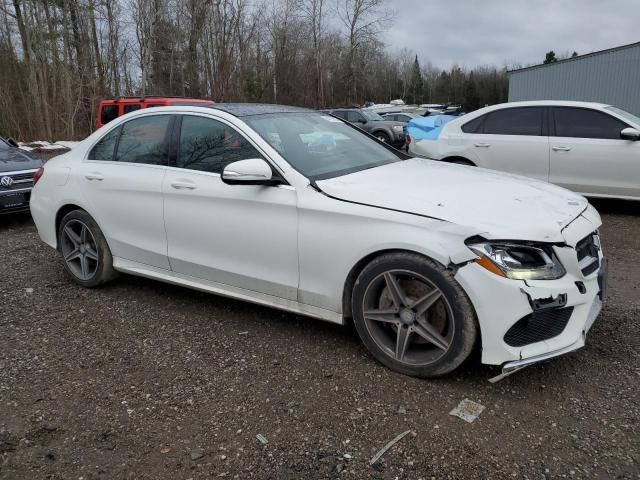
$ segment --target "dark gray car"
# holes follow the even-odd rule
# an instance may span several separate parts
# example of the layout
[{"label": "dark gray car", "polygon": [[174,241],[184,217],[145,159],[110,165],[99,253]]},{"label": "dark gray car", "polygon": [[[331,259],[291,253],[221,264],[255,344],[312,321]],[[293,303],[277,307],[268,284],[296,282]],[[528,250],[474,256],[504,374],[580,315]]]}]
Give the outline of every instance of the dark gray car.
[{"label": "dark gray car", "polygon": [[17,212],[29,210],[29,203],[32,187],[34,174],[39,168],[43,166],[44,161],[31,157],[28,153],[21,151],[13,140],[6,141],[0,137],[0,214]]},{"label": "dark gray car", "polygon": [[404,148],[407,142],[407,138],[404,132],[404,124],[400,122],[386,120],[378,114],[374,112],[360,109],[332,109],[326,111],[353,124],[373,135],[380,140],[397,148]]}]

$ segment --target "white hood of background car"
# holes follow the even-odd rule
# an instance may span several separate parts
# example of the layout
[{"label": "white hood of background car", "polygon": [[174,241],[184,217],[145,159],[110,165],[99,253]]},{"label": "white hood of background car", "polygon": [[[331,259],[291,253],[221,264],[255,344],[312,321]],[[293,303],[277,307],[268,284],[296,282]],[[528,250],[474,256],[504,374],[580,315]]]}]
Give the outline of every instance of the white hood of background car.
[{"label": "white hood of background car", "polygon": [[561,231],[587,208],[588,202],[584,197],[547,183],[527,178],[474,167],[468,167],[416,158],[317,182],[320,189],[327,194],[338,199],[432,217],[461,225],[472,227],[487,238],[555,242],[564,242]]}]

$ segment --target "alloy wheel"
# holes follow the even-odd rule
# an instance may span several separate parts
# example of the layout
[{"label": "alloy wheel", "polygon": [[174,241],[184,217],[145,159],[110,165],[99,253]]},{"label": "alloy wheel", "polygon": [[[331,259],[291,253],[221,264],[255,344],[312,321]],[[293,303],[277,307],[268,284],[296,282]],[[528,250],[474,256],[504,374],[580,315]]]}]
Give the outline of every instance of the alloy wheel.
[{"label": "alloy wheel", "polygon": [[74,276],[81,280],[86,281],[94,277],[98,268],[98,249],[96,241],[89,227],[81,221],[76,219],[72,219],[65,224],[61,233],[61,253],[68,268]]},{"label": "alloy wheel", "polygon": [[379,348],[396,361],[413,366],[425,366],[435,362],[448,352],[451,347],[455,328],[453,311],[449,302],[440,289],[432,282],[420,274],[406,270],[393,270],[382,273],[372,280],[365,291],[362,307],[365,326],[371,337]]}]

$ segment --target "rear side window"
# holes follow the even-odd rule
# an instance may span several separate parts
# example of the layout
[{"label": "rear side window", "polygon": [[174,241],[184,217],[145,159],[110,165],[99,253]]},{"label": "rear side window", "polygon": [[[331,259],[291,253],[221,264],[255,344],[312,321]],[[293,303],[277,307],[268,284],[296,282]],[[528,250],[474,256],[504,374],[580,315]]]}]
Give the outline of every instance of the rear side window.
[{"label": "rear side window", "polygon": [[333,115],[338,117],[344,120],[347,120],[347,113],[344,111],[336,111],[332,112]]},{"label": "rear side window", "polygon": [[122,162],[155,165],[168,165],[167,133],[169,124],[171,119],[171,115],[155,115],[135,119],[127,122],[123,125],[121,134],[117,148],[116,161]]},{"label": "rear side window", "polygon": [[464,124],[460,129],[465,133],[482,133],[480,129],[484,120],[486,116],[480,116]]},{"label": "rear side window", "polygon": [[628,126],[621,121],[607,114],[598,111],[581,108],[557,107],[553,108],[555,124],[555,136],[562,137],[606,139],[621,139],[620,131]]},{"label": "rear side window", "polygon": [[116,127],[116,128],[103,137],[93,148],[89,154],[88,159],[93,160],[109,161],[113,160],[114,150],[121,127]]},{"label": "rear side window", "polygon": [[542,135],[543,116],[544,109],[540,107],[525,107],[521,108],[507,108],[487,113],[482,133],[487,134],[510,135],[538,136]]},{"label": "rear side window", "polygon": [[364,119],[363,115],[358,112],[354,111],[348,111],[347,114],[347,121],[354,123],[361,121],[365,120]]},{"label": "rear side window", "polygon": [[124,114],[126,114],[140,109],[141,108],[139,104],[127,104],[125,105],[124,106]]},{"label": "rear side window", "polygon": [[101,111],[101,123],[104,125],[118,117],[118,105],[103,105]]},{"label": "rear side window", "polygon": [[183,116],[181,129],[179,154],[177,166],[182,168],[221,174],[225,166],[236,161],[255,158],[262,158],[261,154],[250,144],[248,140],[231,127],[214,119],[195,116]]}]

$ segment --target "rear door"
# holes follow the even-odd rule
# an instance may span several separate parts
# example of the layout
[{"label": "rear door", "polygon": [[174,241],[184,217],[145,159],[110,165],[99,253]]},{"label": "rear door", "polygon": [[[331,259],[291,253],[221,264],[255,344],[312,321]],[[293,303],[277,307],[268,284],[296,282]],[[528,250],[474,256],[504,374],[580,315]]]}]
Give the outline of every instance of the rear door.
[{"label": "rear door", "polygon": [[516,107],[492,111],[485,115],[481,122],[477,124],[476,133],[467,133],[463,135],[468,148],[474,151],[474,158],[478,166],[526,176],[546,181],[549,179],[549,141],[547,133],[546,107]]},{"label": "rear door", "polygon": [[571,107],[553,107],[553,127],[550,139],[551,153],[550,182],[583,194],[631,197],[640,197],[640,142],[621,138],[620,131],[629,126],[624,122],[604,112],[592,109]]},{"label": "rear door", "polygon": [[112,130],[100,139],[90,151],[87,158],[80,165],[78,175],[79,186],[90,213],[103,231],[114,256],[159,268],[168,269],[166,234],[164,228],[161,187],[168,161],[168,138],[173,117],[169,113],[139,117],[128,121]]}]

